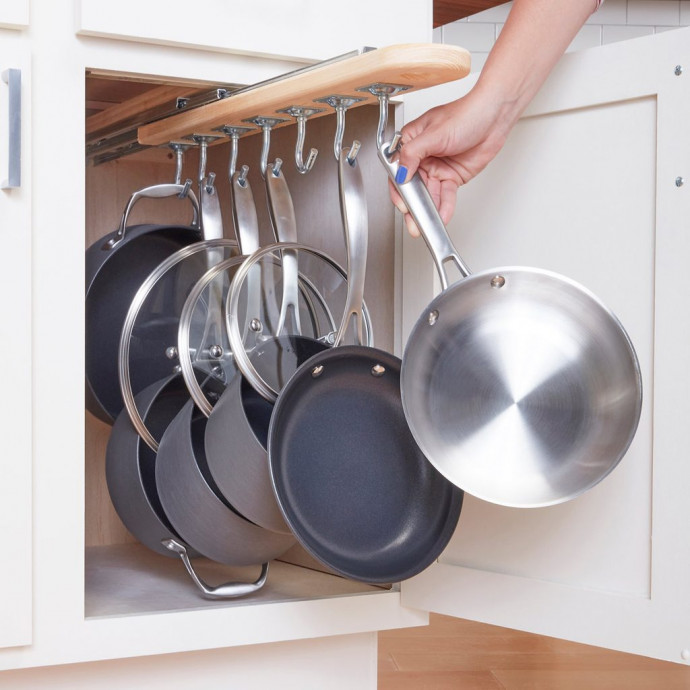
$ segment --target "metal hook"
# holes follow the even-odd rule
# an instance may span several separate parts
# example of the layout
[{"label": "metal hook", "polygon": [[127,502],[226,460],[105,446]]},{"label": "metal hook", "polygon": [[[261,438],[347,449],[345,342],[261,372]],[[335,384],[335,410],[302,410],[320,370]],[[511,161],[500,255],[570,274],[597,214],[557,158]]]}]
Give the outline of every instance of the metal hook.
[{"label": "metal hook", "polygon": [[186,150],[191,146],[180,142],[170,142],[168,146],[172,150],[175,155],[176,165],[175,180],[175,184],[182,184],[182,177],[184,154]]},{"label": "metal hook", "polygon": [[332,95],[324,98],[315,99],[315,102],[324,103],[328,104],[336,110],[336,132],[334,140],[334,153],[336,160],[339,160],[344,136],[345,124],[345,111],[355,103],[365,100],[365,98],[354,97],[350,96]]},{"label": "metal hook", "polygon": [[268,154],[270,146],[270,135],[272,128],[279,124],[288,121],[284,118],[276,118],[257,116],[252,118],[248,118],[242,121],[254,124],[262,129],[263,135],[262,147],[260,163],[261,176],[265,178],[268,165]]},{"label": "metal hook", "polygon": [[193,140],[199,145],[200,149],[198,180],[200,189],[203,184],[212,188],[215,178],[215,173],[212,179],[210,175],[207,183],[205,183],[207,162],[207,150],[209,143],[210,143],[220,138],[220,135],[206,135],[194,134],[186,138]]},{"label": "metal hook", "polygon": [[377,148],[380,148],[385,138],[385,130],[387,126],[388,116],[388,107],[390,98],[398,94],[411,88],[409,85],[403,85],[384,83],[375,83],[364,87],[360,87],[355,90],[363,92],[366,91],[377,97],[379,102],[379,120],[377,130]]},{"label": "metal hook", "polygon": [[318,154],[318,150],[312,147],[305,164],[303,160],[303,152],[306,129],[306,120],[313,115],[325,110],[321,108],[308,108],[300,106],[291,106],[291,107],[279,110],[278,112],[285,113],[295,118],[297,122],[297,139],[295,149],[295,163],[299,173],[305,174],[312,169]]},{"label": "metal hook", "polygon": [[214,130],[222,132],[230,138],[231,142],[231,152],[228,169],[228,177],[232,182],[232,178],[236,171],[236,168],[238,156],[238,142],[240,137],[248,131],[252,131],[256,128],[250,127],[234,126],[228,125],[224,125]]}]

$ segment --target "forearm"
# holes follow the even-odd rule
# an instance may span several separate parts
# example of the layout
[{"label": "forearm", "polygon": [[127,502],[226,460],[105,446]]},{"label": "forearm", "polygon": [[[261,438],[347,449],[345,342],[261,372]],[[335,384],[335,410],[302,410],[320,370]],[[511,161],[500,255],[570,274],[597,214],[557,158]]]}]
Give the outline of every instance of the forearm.
[{"label": "forearm", "polygon": [[551,70],[597,5],[596,0],[514,0],[509,16],[483,69],[474,90],[485,92],[501,106],[504,124],[510,129],[541,86]]}]

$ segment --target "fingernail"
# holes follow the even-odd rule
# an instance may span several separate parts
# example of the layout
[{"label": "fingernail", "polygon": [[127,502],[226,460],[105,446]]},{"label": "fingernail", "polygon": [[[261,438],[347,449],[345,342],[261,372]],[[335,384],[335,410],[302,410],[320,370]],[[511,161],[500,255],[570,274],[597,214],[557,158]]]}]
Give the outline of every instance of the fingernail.
[{"label": "fingernail", "polygon": [[402,165],[400,165],[396,173],[395,180],[396,184],[402,184],[405,182],[408,171],[406,167]]}]

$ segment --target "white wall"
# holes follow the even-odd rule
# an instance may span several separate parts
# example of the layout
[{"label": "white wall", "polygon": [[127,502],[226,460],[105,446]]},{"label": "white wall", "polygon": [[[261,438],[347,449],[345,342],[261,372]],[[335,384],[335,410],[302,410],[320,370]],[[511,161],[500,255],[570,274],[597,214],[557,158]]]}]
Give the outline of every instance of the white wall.
[{"label": "white wall", "polygon": [[[690,25],[690,0],[606,0],[599,10],[593,14],[572,42],[569,51],[588,48]],[[472,71],[481,70],[487,56],[502,28],[512,3],[508,2],[496,7],[435,29],[434,42],[463,46],[472,53]]]}]

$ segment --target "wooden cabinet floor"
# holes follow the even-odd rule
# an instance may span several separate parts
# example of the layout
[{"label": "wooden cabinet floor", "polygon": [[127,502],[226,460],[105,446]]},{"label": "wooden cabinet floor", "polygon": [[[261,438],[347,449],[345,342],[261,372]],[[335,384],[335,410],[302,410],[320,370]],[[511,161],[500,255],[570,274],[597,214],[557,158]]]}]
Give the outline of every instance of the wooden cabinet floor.
[{"label": "wooden cabinet floor", "polygon": [[690,689],[690,668],[656,660],[435,614],[431,614],[430,626],[380,632],[378,647],[378,690],[683,690]]}]

